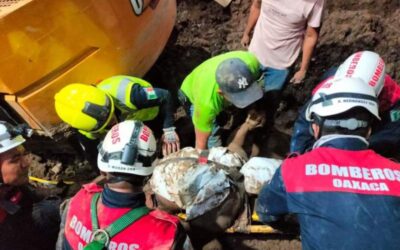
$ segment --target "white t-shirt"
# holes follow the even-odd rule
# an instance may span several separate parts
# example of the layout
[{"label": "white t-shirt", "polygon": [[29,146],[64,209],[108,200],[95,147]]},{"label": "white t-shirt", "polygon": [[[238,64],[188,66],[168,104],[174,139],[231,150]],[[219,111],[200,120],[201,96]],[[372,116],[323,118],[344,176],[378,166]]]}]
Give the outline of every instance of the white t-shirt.
[{"label": "white t-shirt", "polygon": [[307,26],[316,28],[320,26],[324,3],[324,0],[262,0],[260,15],[256,24],[253,37],[249,47],[249,51],[254,53],[263,66],[279,69],[284,69],[289,67],[294,63],[298,56],[302,47],[304,35]]}]

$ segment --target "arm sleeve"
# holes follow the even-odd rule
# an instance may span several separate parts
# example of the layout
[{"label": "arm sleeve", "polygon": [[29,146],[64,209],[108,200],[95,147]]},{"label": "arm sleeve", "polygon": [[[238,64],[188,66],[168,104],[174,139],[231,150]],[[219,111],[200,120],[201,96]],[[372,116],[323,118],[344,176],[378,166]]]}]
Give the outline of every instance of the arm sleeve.
[{"label": "arm sleeve", "polygon": [[400,146],[400,101],[395,105],[388,111],[381,115],[382,120],[376,125],[373,128],[371,136],[369,139],[370,147],[372,149],[378,153],[383,155],[387,157],[392,157],[398,154]]},{"label": "arm sleeve", "polygon": [[279,217],[289,212],[287,204],[286,193],[281,173],[281,166],[275,173],[270,183],[265,184],[262,188],[259,194],[258,198],[256,202],[256,211],[262,223],[266,223],[275,221],[279,219]]},{"label": "arm sleeve", "polygon": [[306,119],[305,115],[308,104],[309,105],[310,101],[309,101],[299,110],[299,114],[297,119],[295,122],[291,139],[290,146],[290,153],[292,153],[296,152],[302,154],[312,147],[313,143],[315,142],[314,138],[311,133],[311,123]]},{"label": "arm sleeve", "polygon": [[308,26],[315,28],[316,28],[320,27],[321,23],[322,16],[324,5],[325,0],[317,0],[315,4],[308,17]]},{"label": "arm sleeve", "polygon": [[173,101],[170,92],[167,90],[159,88],[145,88],[135,83],[132,90],[130,99],[131,103],[135,105],[139,109],[141,109],[160,106],[160,113],[163,118],[163,128],[172,127],[174,123],[173,108]]}]

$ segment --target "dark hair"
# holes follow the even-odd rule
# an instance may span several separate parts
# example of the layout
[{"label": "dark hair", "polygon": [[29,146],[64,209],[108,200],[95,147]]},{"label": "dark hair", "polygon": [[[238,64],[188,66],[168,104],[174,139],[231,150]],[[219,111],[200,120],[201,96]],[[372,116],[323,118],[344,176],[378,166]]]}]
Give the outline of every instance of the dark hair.
[{"label": "dark hair", "polygon": [[[315,119],[317,124],[320,126],[320,136],[332,134],[355,135],[361,136],[363,137],[367,137],[370,128],[375,118],[371,113],[364,108],[360,107],[355,107],[343,113],[336,115],[319,118],[320,120],[318,123],[318,119]],[[333,127],[334,126],[324,126],[322,120],[347,120],[353,118],[361,121],[365,121],[368,123],[368,127],[363,127],[352,130],[345,128],[337,126]]]},{"label": "dark hair", "polygon": [[109,183],[126,182],[132,185],[132,186],[139,187],[144,186],[145,183],[148,178],[148,176],[142,176],[124,173],[110,172],[108,174],[108,178],[107,182]]}]

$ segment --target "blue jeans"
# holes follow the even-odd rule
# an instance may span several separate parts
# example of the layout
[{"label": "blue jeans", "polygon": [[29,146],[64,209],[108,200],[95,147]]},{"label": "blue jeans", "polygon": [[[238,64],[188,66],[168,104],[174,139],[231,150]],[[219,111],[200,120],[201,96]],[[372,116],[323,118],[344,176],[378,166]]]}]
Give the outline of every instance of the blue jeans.
[{"label": "blue jeans", "polygon": [[275,69],[270,67],[266,67],[261,65],[261,70],[264,75],[264,88],[265,92],[276,90],[277,90],[281,91],[287,81],[290,71],[290,69]]}]

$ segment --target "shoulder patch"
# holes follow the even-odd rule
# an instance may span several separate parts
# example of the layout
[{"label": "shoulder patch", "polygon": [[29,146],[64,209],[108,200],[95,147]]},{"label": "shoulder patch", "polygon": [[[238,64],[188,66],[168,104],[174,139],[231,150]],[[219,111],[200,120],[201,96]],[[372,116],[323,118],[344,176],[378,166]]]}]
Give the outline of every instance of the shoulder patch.
[{"label": "shoulder patch", "polygon": [[146,87],[144,88],[143,88],[146,94],[148,100],[152,100],[157,99],[157,95],[153,88],[154,87]]},{"label": "shoulder patch", "polygon": [[400,111],[399,109],[395,109],[390,111],[390,116],[391,122],[395,122],[399,120],[400,120]]}]

